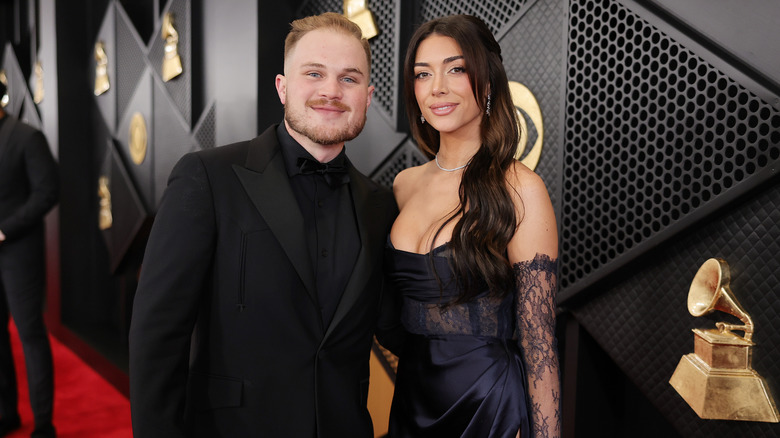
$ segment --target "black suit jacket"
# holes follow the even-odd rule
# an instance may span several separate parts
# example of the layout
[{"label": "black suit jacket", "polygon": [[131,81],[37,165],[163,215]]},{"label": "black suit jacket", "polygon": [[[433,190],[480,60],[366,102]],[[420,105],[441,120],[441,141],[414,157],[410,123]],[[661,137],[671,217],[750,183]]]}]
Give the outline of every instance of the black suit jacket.
[{"label": "black suit jacket", "polygon": [[[6,236],[6,240],[0,243],[0,258],[9,263],[13,263],[25,271],[34,270],[33,276],[43,274],[43,217],[56,203],[59,191],[59,179],[57,166],[43,133],[7,114],[0,128],[0,229]],[[2,275],[12,275],[5,271]]]},{"label": "black suit jacket", "polygon": [[141,437],[373,437],[372,425],[366,406],[369,375],[368,360],[383,291],[382,256],[387,234],[397,212],[393,196],[350,166],[350,187],[362,246],[353,272],[330,325],[324,327],[316,298],[314,272],[307,249],[303,219],[289,183],[274,125],[254,140],[185,155],[173,170],[148,243],[134,305],[130,334],[130,385],[134,435]]}]

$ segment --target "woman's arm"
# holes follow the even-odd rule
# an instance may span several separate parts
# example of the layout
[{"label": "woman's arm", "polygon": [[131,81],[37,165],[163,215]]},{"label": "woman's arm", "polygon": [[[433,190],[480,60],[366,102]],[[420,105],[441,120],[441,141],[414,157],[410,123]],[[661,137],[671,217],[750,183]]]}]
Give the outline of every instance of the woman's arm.
[{"label": "woman's arm", "polygon": [[557,274],[558,242],[555,216],[549,196],[542,180],[524,166],[518,164],[508,178],[515,200],[518,217],[521,221],[508,247],[509,259],[513,266],[517,281],[517,320],[520,348],[526,370],[532,437],[559,437],[561,426],[560,403],[560,381],[557,345],[555,334],[555,295],[557,291]]}]

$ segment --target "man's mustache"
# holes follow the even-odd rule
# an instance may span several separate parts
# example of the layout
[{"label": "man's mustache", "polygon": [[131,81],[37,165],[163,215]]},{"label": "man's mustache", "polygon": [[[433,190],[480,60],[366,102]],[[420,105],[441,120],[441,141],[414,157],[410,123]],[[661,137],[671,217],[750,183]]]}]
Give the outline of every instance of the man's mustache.
[{"label": "man's mustache", "polygon": [[313,99],[306,102],[306,106],[310,107],[317,106],[327,106],[335,108],[342,111],[349,111],[352,109],[345,104],[341,102],[336,100],[320,99]]}]

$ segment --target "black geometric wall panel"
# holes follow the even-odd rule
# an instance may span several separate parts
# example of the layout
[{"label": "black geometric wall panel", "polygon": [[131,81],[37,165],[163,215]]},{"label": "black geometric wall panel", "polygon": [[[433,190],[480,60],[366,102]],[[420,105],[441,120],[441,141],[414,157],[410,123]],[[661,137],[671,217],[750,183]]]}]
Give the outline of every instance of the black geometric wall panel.
[{"label": "black geometric wall panel", "polygon": [[148,218],[148,212],[135,188],[135,184],[130,176],[113,140],[106,138],[106,148],[105,161],[101,169],[101,176],[107,177],[110,196],[110,203],[112,222],[111,227],[101,231],[109,253],[109,265],[112,273],[117,271],[131,247],[139,237],[138,233]]},{"label": "black geometric wall panel", "polygon": [[197,146],[200,149],[206,149],[216,147],[216,106],[214,102],[210,103],[202,114],[200,119],[193,128],[193,144]]},{"label": "black geometric wall panel", "polygon": [[[154,155],[154,196],[153,205],[159,205],[160,200],[167,185],[167,179],[176,162],[186,153],[192,151],[193,147],[190,139],[189,124],[185,121],[172,100],[171,95],[167,93],[161,82],[154,81],[154,111],[153,134],[152,138],[155,145],[152,151]],[[162,144],[166,147],[157,147]]]},{"label": "black geometric wall panel", "polygon": [[510,22],[529,0],[486,0],[482,1],[464,0],[443,1],[439,0],[420,0],[422,23],[438,17],[455,14],[467,14],[476,16],[482,19],[488,26],[495,36],[500,33],[505,25]]},{"label": "black geometric wall panel", "polygon": [[43,127],[40,115],[32,97],[29,92],[24,95],[24,102],[22,107],[22,111],[20,116],[20,120],[39,130]]},{"label": "black geometric wall panel", "polygon": [[677,230],[684,224],[767,178],[780,157],[780,113],[684,47],[617,2],[608,0],[574,0],[570,7],[564,172],[563,181],[564,189],[560,281],[563,299],[567,299],[595,279],[603,276]]},{"label": "black geometric wall panel", "polygon": [[753,319],[755,325],[753,367],[766,381],[776,401],[780,395],[780,345],[777,334],[780,317],[780,304],[776,292],[780,282],[780,182],[776,177],[772,185],[718,212],[685,235],[675,239],[644,256],[631,266],[631,275],[572,309],[577,319],[639,388],[685,437],[780,437],[780,424],[753,422],[701,420],[668,383],[681,357],[693,351],[693,328],[712,329],[717,321],[732,321],[732,317],[720,311],[697,319],[687,311],[688,290],[697,270],[708,257],[721,257],[729,263],[731,275],[730,289]]},{"label": "black geometric wall panel", "polygon": [[[120,82],[117,76],[117,65],[118,53],[116,41],[116,15],[113,3],[109,3],[108,7],[99,31],[96,38],[96,43],[101,42],[107,58],[107,64],[106,66],[109,84],[109,88],[94,99],[101,114],[105,122],[109,127],[112,133],[116,128],[117,118],[117,91]],[[96,68],[97,61],[94,56],[94,48],[92,54],[89,83],[95,84]],[[122,39],[131,38],[129,35],[125,35]],[[129,30],[125,29],[124,33],[129,34]],[[132,50],[126,50],[130,53],[136,53]],[[121,79],[125,79],[125,71]],[[126,84],[120,88],[127,88]]]},{"label": "black geometric wall panel", "polygon": [[[191,44],[191,10],[189,2],[184,0],[171,0],[161,16],[169,12],[173,14],[173,23],[178,35],[178,52],[180,56],[183,70],[181,74],[167,82],[163,82],[164,86],[189,126],[192,121],[192,67]],[[165,40],[161,38],[161,27],[158,27],[152,37],[148,57],[149,62],[158,78],[162,78],[162,61],[164,56]]]},{"label": "black geometric wall panel", "polygon": [[[99,112],[117,145],[117,166],[122,165],[135,194],[143,204],[145,214],[153,215],[162,196],[170,171],[181,156],[188,152],[204,147],[215,147],[215,114],[213,103],[206,114],[198,114],[198,129],[193,131],[192,85],[194,74],[192,63],[192,39],[191,35],[192,9],[189,0],[170,0],[164,5],[160,5],[160,16],[154,22],[155,27],[148,42],[144,42],[121,3],[116,0],[109,3],[95,41],[103,43],[108,59],[109,90],[94,98]],[[182,64],[182,73],[166,82],[162,80],[161,72],[166,42],[161,38],[163,18],[168,11],[172,13],[174,27],[178,36],[177,50]],[[146,152],[141,162],[135,162],[130,152],[130,124],[136,114],[141,114],[146,125]],[[90,85],[94,83],[96,60],[91,59]],[[146,236],[126,236],[132,241]]]},{"label": "black geometric wall panel", "polygon": [[405,142],[391,155],[387,159],[385,163],[372,175],[372,179],[381,185],[389,189],[391,188],[396,175],[401,171],[409,167],[417,166],[430,161],[420,150],[416,143],[410,139]]},{"label": "black geometric wall panel", "polygon": [[20,65],[13,48],[10,43],[4,47],[2,63],[0,66],[5,72],[7,83],[7,93],[9,100],[5,110],[8,113],[19,117],[25,101],[25,96],[29,95],[29,91],[26,84],[27,83]]},{"label": "black geometric wall panel", "polygon": [[[151,69],[147,68],[142,74],[133,94],[129,99],[123,118],[119,122],[116,138],[120,146],[120,153],[127,166],[127,172],[136,185],[137,190],[147,209],[151,211],[156,206],[155,199],[155,185],[154,162],[155,150],[158,146],[154,138],[155,128],[155,119],[153,115],[153,82]],[[146,130],[146,150],[145,155],[140,163],[134,162],[131,152],[130,127],[135,114],[140,114],[143,118]]]},{"label": "black geometric wall panel", "polygon": [[138,83],[146,68],[146,49],[144,44],[126,13],[118,2],[114,2],[116,14],[116,79],[115,84],[117,91],[117,120],[124,118],[127,107]]}]

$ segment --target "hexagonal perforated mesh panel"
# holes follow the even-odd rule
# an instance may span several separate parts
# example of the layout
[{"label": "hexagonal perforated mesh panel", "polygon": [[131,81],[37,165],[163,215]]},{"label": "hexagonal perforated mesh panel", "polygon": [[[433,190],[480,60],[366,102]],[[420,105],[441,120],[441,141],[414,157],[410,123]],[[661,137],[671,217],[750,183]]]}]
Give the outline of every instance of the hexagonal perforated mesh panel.
[{"label": "hexagonal perforated mesh panel", "polygon": [[703,206],[717,201],[720,196],[777,161],[780,156],[780,114],[769,105],[623,6],[611,0],[575,0],[570,3],[568,77],[566,103],[563,212],[560,283],[563,290],[570,287]]},{"label": "hexagonal perforated mesh panel", "polygon": [[447,15],[456,14],[469,14],[482,18],[494,34],[497,34],[523,6],[528,1],[524,0],[486,0],[482,1],[464,0],[445,1],[437,0],[424,0],[420,2],[423,20],[427,21],[431,19]]},{"label": "hexagonal perforated mesh panel", "polygon": [[391,188],[395,177],[399,172],[409,167],[417,166],[430,161],[422,154],[414,141],[408,140],[400,147],[387,159],[386,163],[377,170],[372,176],[373,180],[385,187]]}]

